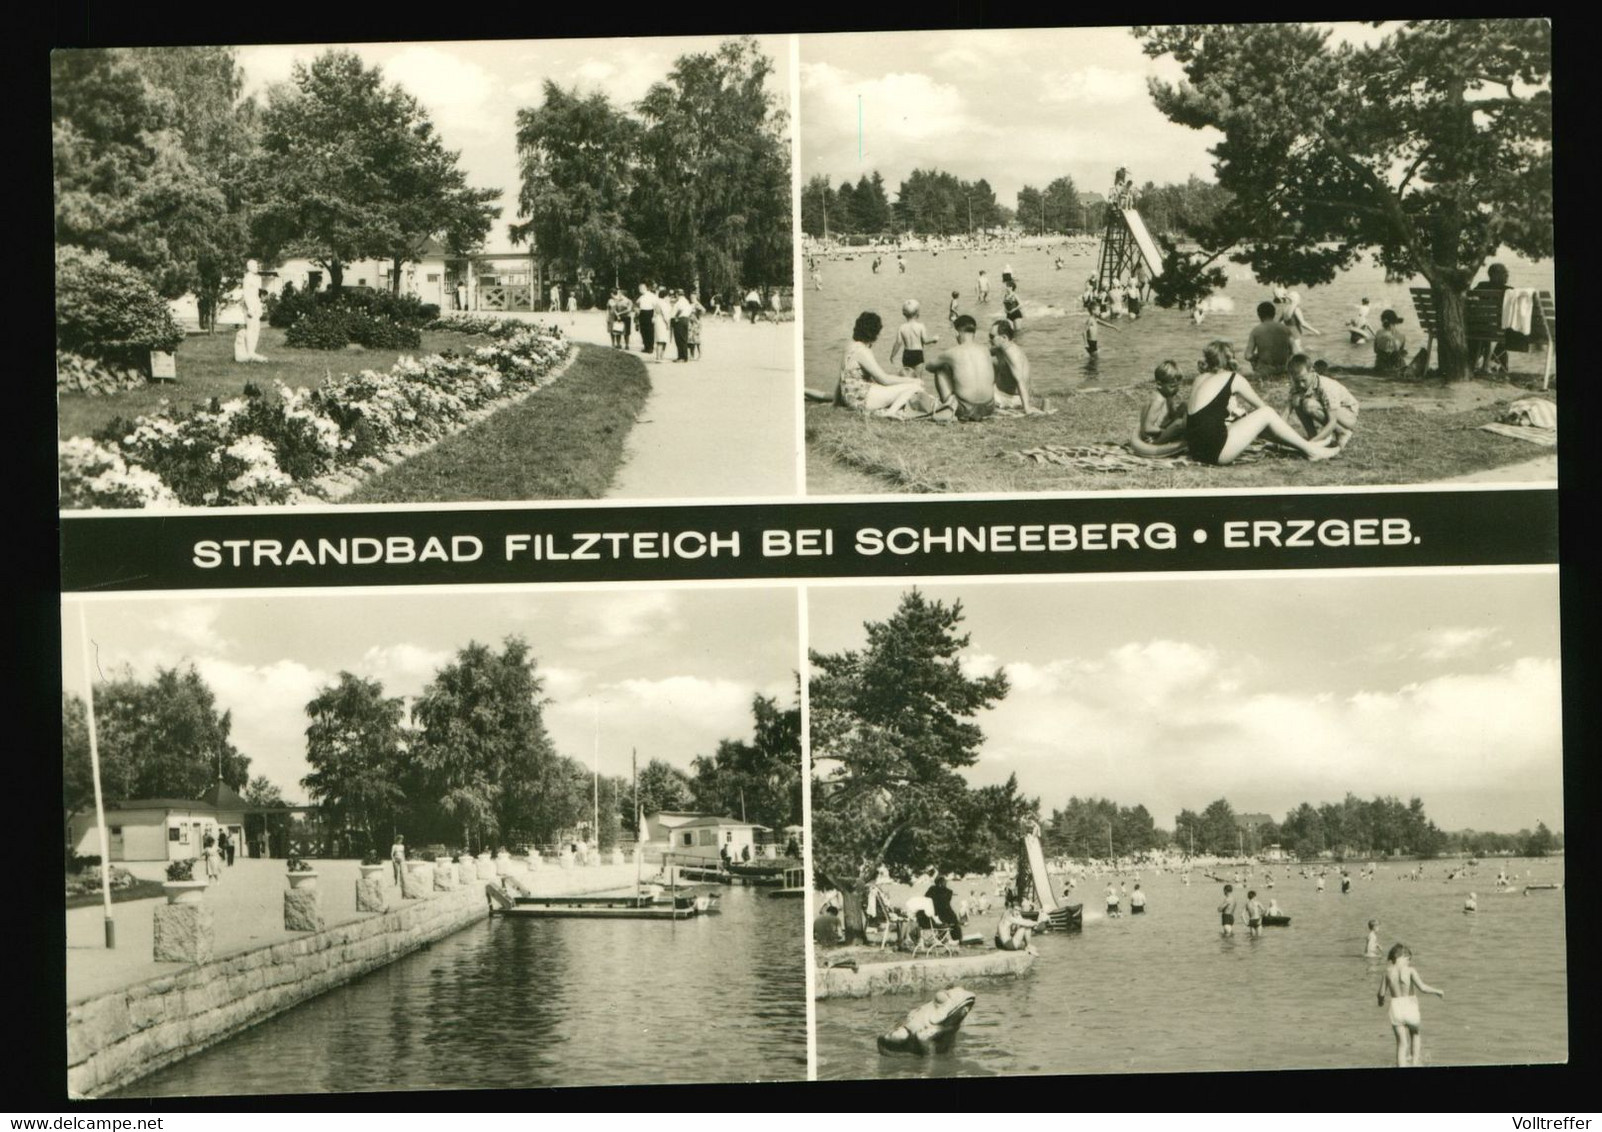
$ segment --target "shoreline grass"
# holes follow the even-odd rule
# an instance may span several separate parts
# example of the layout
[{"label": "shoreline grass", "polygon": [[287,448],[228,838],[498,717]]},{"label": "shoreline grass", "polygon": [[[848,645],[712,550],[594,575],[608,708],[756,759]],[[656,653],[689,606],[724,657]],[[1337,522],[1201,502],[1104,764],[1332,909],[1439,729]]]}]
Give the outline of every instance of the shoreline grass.
[{"label": "shoreline grass", "polygon": [[449,331],[424,331],[420,348],[399,350],[371,350],[354,347],[332,351],[286,347],[283,330],[263,326],[259,349],[269,360],[265,363],[237,363],[233,356],[234,333],[224,328],[213,334],[190,336],[176,348],[177,382],[153,382],[108,396],[65,391],[57,396],[58,431],[60,439],[93,435],[116,417],[132,419],[170,405],[185,408],[217,398],[224,400],[241,396],[247,383],[254,383],[271,399],[275,380],[289,387],[316,388],[329,373],[351,373],[367,370],[387,371],[402,355],[421,356],[449,350],[468,355],[484,339]]},{"label": "shoreline grass", "polygon": [[576,358],[558,380],[396,465],[369,478],[340,502],[352,504],[491,501],[602,498],[622,463],[626,438],[651,389],[647,368],[636,354],[581,344]]},{"label": "shoreline grass", "polygon": [[[1131,435],[1146,388],[1129,387],[1053,400],[1056,416],[996,419],[978,424],[903,423],[845,412],[829,405],[808,405],[805,432],[811,492],[847,490],[851,479],[870,478],[880,491],[909,493],[1146,490],[1372,485],[1426,483],[1527,461],[1548,450],[1480,431],[1479,426],[1497,419],[1503,407],[1530,391],[1511,385],[1480,391],[1479,403],[1457,408],[1450,403],[1430,408],[1390,402],[1363,409],[1356,438],[1339,458],[1314,464],[1290,456],[1225,467],[1186,464],[1137,470],[1097,471],[1024,461],[1015,454],[1044,445],[1120,444]],[[848,476],[830,475],[838,468],[848,469]]]}]

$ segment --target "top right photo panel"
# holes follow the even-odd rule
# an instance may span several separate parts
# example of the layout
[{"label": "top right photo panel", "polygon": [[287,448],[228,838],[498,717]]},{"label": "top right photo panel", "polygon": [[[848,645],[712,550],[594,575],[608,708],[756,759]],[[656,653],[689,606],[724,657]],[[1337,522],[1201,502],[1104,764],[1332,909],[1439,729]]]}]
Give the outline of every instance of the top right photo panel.
[{"label": "top right photo panel", "polygon": [[1283,488],[1482,483],[1556,484],[1557,390],[1550,23],[1540,19],[1385,23],[1204,25],[820,35],[800,37],[800,193],[808,493],[819,496],[920,492],[987,493]]}]

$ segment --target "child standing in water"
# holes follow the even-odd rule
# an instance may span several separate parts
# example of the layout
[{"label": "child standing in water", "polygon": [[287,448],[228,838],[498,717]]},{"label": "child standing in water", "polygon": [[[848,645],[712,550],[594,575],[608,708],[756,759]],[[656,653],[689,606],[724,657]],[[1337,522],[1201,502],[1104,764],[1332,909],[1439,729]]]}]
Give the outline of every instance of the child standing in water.
[{"label": "child standing in water", "polygon": [[1396,943],[1387,955],[1388,964],[1377,994],[1377,1004],[1383,1007],[1390,996],[1389,1022],[1397,1039],[1397,1067],[1420,1066],[1422,1062],[1421,1020],[1417,992],[1432,994],[1444,999],[1444,991],[1428,986],[1411,966],[1411,951],[1404,943]]},{"label": "child standing in water", "polygon": [[948,322],[953,328],[960,313],[958,307],[960,296],[959,292],[955,290],[951,292],[951,297],[948,309]]},{"label": "child standing in water", "polygon": [[896,340],[892,347],[890,358],[892,364],[896,364],[899,355],[902,376],[920,376],[925,359],[925,347],[939,341],[937,337],[929,334],[924,324],[919,319],[920,305],[916,299],[909,299],[903,304],[902,311],[905,322],[898,328]]},{"label": "child standing in water", "polygon": [[1378,919],[1371,919],[1368,923],[1368,933],[1364,953],[1365,957],[1379,957],[1381,953],[1379,939],[1377,933]]},{"label": "child standing in water", "polygon": [[1226,884],[1223,891],[1224,898],[1218,908],[1221,918],[1222,936],[1227,937],[1232,937],[1235,914],[1237,903],[1233,896],[1233,884]]}]

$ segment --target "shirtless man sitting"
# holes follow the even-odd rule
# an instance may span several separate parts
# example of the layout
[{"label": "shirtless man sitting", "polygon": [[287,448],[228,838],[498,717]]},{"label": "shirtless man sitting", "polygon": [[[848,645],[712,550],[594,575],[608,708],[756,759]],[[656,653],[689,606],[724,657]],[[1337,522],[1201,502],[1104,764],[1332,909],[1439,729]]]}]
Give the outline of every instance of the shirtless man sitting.
[{"label": "shirtless man sitting", "polygon": [[1029,362],[1023,350],[1017,345],[1012,324],[1006,320],[998,320],[992,324],[989,334],[998,404],[1021,408],[1027,413],[1040,413],[1046,411],[1043,398],[1037,405],[1031,398],[1029,387]]},{"label": "shirtless man sitting", "polygon": [[953,408],[958,421],[978,421],[993,415],[996,405],[996,374],[990,351],[974,340],[977,329],[976,320],[970,315],[961,315],[954,326],[957,336],[956,345],[925,364],[927,369],[934,376],[937,394],[943,406]]}]

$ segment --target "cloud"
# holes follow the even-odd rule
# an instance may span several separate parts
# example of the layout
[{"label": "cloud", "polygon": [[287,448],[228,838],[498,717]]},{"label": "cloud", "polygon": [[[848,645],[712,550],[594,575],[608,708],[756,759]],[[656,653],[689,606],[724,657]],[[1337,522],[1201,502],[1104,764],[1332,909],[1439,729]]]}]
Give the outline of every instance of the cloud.
[{"label": "cloud", "polygon": [[245,74],[244,94],[248,95],[257,94],[273,84],[287,81],[291,78],[295,61],[308,57],[306,49],[287,45],[242,46],[238,51],[238,61]]},{"label": "cloud", "polygon": [[1147,105],[1148,93],[1145,74],[1133,71],[1117,71],[1093,65],[1076,71],[1048,73],[1041,75],[1040,101],[1049,104],[1069,104],[1103,106],[1135,103],[1143,108]]},{"label": "cloud", "polygon": [[502,115],[493,113],[491,98],[494,86],[490,73],[483,67],[449,50],[426,44],[412,44],[383,63],[385,78],[403,87],[424,105],[440,128],[479,130],[499,125]]},{"label": "cloud", "polygon": [[[1005,664],[1014,685],[1009,697],[980,720],[987,736],[981,781],[1018,769],[1028,792],[1040,794],[1047,811],[1075,795],[1103,794],[1129,806],[1141,801],[1165,824],[1180,807],[1198,808],[1223,795],[1236,807],[1277,812],[1301,801],[1337,800],[1346,793],[1432,798],[1497,797],[1534,788],[1555,797],[1561,794],[1560,679],[1556,660],[1525,657],[1486,672],[1449,674],[1341,695],[1323,689],[1285,690],[1274,685],[1276,676],[1251,659],[1177,641],[1131,643],[1089,658]],[[1429,810],[1442,826],[1452,827],[1453,815]]]},{"label": "cloud", "polygon": [[1511,647],[1511,643],[1502,628],[1489,626],[1443,627],[1421,631],[1398,641],[1386,642],[1369,651],[1371,659],[1382,661],[1417,659],[1436,662],[1464,659]]},{"label": "cloud", "polygon": [[381,682],[389,695],[416,695],[455,654],[449,650],[435,649],[404,642],[370,647],[363,653],[356,674],[368,679],[375,679]]},{"label": "cloud", "polygon": [[264,665],[239,664],[213,656],[196,660],[196,667],[216,695],[219,709],[232,712],[231,739],[237,749],[251,758],[250,776],[265,775],[283,790],[287,798],[300,799],[299,780],[310,771],[305,759],[305,705],[316,696],[318,689],[333,682],[335,675],[291,660],[280,660]]},{"label": "cloud", "polygon": [[643,646],[655,632],[667,633],[679,628],[678,600],[672,592],[659,590],[622,593],[599,605],[586,605],[580,613],[576,607],[571,621],[576,632],[567,640],[568,647],[581,651],[604,651],[629,642],[640,642]]},{"label": "cloud", "polygon": [[707,679],[691,676],[674,676],[658,680],[630,679],[606,687],[597,693],[609,704],[621,703],[624,709],[674,718],[682,723],[698,725],[722,735],[748,732],[750,727],[750,705],[754,689],[747,683],[723,679]]},{"label": "cloud", "polygon": [[176,638],[185,648],[219,653],[227,650],[228,642],[217,632],[216,625],[222,611],[218,604],[197,602],[166,606],[168,612],[152,617],[152,628]]}]

